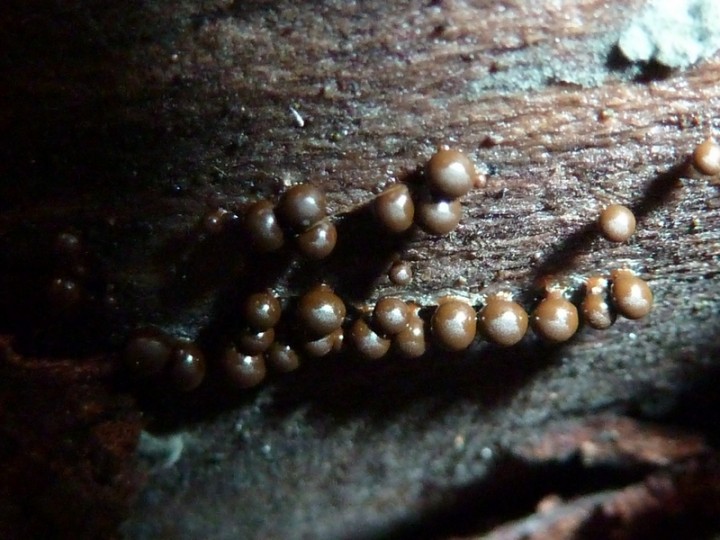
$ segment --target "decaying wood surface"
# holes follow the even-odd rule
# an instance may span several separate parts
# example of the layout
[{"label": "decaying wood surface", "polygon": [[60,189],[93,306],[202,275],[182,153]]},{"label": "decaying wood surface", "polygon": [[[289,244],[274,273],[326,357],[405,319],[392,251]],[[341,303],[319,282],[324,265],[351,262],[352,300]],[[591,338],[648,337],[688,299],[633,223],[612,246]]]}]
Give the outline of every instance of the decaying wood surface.
[{"label": "decaying wood surface", "polygon": [[[168,454],[148,469],[148,481],[121,532],[128,538],[451,537],[490,533],[497,538],[558,538],[591,533],[630,537],[691,525],[704,532],[718,529],[717,404],[719,307],[720,193],[717,185],[686,167],[691,148],[720,127],[717,56],[681,73],[624,65],[612,49],[619,33],[643,2],[525,2],[440,1],[291,3],[262,1],[56,2],[8,2],[0,26],[5,65],[14,76],[3,85],[2,126],[12,137],[3,148],[0,193],[0,322],[21,357],[75,355],[110,363],[132,326],[154,322],[179,336],[195,337],[227,313],[226,293],[267,284],[290,297],[320,278],[329,281],[355,306],[392,291],[428,303],[447,289],[472,294],[511,290],[530,308],[544,278],[577,287],[584,277],[627,265],[648,280],[655,294],[655,310],[643,321],[620,320],[604,333],[584,328],[571,343],[550,348],[529,337],[523,345],[504,351],[482,343],[464,355],[433,354],[418,360],[359,365],[345,355],[308,365],[240,397],[212,387],[178,398],[99,377],[92,380],[114,393],[135,395]],[[325,189],[341,233],[339,251],[327,264],[258,260],[236,234],[208,237],[198,226],[203,215],[220,206],[237,212],[260,196],[275,199],[287,185],[308,179]],[[411,175],[444,142],[465,149],[488,181],[463,199],[464,216],[458,231],[439,239],[417,231],[397,241],[384,237],[362,209],[385,184]],[[112,307],[67,320],[48,313],[45,291],[57,268],[51,245],[60,231],[73,231],[83,239],[92,295],[113,294]],[[598,236],[593,223],[601,207],[612,202],[628,204],[638,216],[638,232],[627,244],[612,244]],[[5,420],[3,459],[31,451],[34,439]],[[413,264],[413,285],[397,290],[384,277],[388,264],[397,256]],[[32,506],[45,526],[76,526],[47,510],[47,501]],[[2,373],[25,374],[28,389],[45,380],[6,362]],[[3,397],[15,392],[3,379]],[[104,522],[87,536],[108,531]],[[123,491],[118,508],[132,498]]]}]

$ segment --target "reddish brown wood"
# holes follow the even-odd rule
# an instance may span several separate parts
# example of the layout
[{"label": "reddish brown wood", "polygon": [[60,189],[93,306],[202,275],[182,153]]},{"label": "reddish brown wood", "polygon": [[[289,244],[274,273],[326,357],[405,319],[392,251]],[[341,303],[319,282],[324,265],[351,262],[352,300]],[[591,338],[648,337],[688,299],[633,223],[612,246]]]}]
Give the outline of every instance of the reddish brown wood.
[{"label": "reddish brown wood", "polygon": [[[12,77],[3,85],[0,124],[11,137],[0,153],[0,329],[14,335],[20,356],[44,358],[37,369],[18,372],[32,385],[67,366],[52,359],[116,352],[135,324],[157,323],[186,338],[203,332],[210,348],[228,320],[234,292],[273,284],[283,298],[292,298],[320,278],[330,280],[353,308],[393,292],[430,306],[448,288],[471,294],[510,290],[530,310],[540,282],[556,281],[577,287],[585,277],[628,265],[649,281],[656,298],[654,311],[643,321],[621,321],[605,332],[584,328],[571,343],[553,349],[533,341],[506,351],[483,345],[464,355],[431,354],[420,360],[357,365],[348,357],[307,365],[256,392],[237,396],[218,384],[168,405],[146,388],[139,392],[143,406],[184,433],[190,449],[175,466],[154,475],[125,532],[133,539],[145,528],[176,538],[198,529],[208,536],[228,530],[242,537],[339,536],[358,530],[370,536],[414,526],[443,535],[483,531],[528,509],[520,502],[468,525],[461,486],[489,484],[496,454],[516,450],[529,435],[543,436],[548,420],[582,419],[601,410],[682,424],[687,432],[716,433],[718,423],[702,414],[716,407],[720,196],[714,179],[689,172],[685,162],[695,146],[718,128],[717,57],[678,73],[623,66],[613,54],[613,41],[642,2],[484,2],[480,1],[319,3],[221,1],[118,4],[111,2],[6,2],[0,22],[0,44]],[[256,258],[235,232],[208,234],[202,219],[219,207],[238,213],[259,197],[275,201],[287,185],[308,180],[324,188],[339,231],[338,255],[324,265],[293,264],[288,257]],[[463,199],[464,217],[456,232],[439,239],[415,231],[398,243],[379,233],[363,207],[393,179],[410,179],[440,143],[466,150],[487,182]],[[629,205],[639,220],[631,242],[614,245],[598,235],[594,224],[601,207],[614,202]],[[76,279],[85,292],[73,306],[49,306],[46,291],[55,277]],[[397,256],[411,263],[414,277],[409,287],[392,287],[385,274]],[[70,262],[53,251],[58,233],[78,234],[85,248]],[[524,470],[538,492],[551,491],[546,480]],[[115,386],[101,377],[100,387],[114,396]],[[63,396],[80,383],[63,379]],[[622,485],[641,480],[622,476]]]}]

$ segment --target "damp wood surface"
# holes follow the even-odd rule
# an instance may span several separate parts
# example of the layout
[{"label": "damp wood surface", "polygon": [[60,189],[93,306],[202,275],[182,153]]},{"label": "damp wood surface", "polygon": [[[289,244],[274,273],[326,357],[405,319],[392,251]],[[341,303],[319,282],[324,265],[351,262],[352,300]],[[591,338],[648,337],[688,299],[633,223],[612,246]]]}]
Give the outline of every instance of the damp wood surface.
[{"label": "damp wood surface", "polygon": [[[447,291],[473,296],[509,290],[530,310],[537,302],[538,282],[547,278],[577,290],[585,277],[628,266],[648,281],[656,297],[653,312],[641,321],[620,320],[606,332],[583,327],[570,343],[550,347],[529,335],[521,345],[504,350],[480,342],[465,354],[432,353],[422,359],[361,364],[345,355],[304,364],[297,373],[273,378],[259,390],[218,397],[206,389],[187,396],[153,396],[154,388],[107,385],[134,398],[170,456],[181,447],[180,459],[165,459],[141,446],[138,465],[148,479],[121,531],[128,538],[400,538],[470,536],[493,531],[497,538],[522,538],[530,528],[542,539],[596,530],[642,535],[642,526],[718,527],[717,420],[704,412],[717,406],[720,260],[720,186],[686,167],[695,146],[719,128],[718,56],[681,72],[637,68],[620,62],[612,45],[643,2],[375,2],[173,2],[116,6],[113,2],[6,4],[1,40],[14,76],[3,88],[0,121],[13,138],[3,147],[0,192],[0,321],[4,334],[15,334],[20,355],[115,354],[134,325],[154,323],[178,336],[194,338],[228,309],[221,302],[235,291],[273,285],[287,299],[323,278],[357,308],[389,292],[430,306]],[[293,255],[260,259],[232,233],[211,238],[200,229],[201,217],[219,207],[238,212],[260,197],[276,200],[286,187],[307,180],[324,189],[340,232],[338,251],[327,263],[309,264]],[[463,219],[453,234],[435,238],[418,231],[391,240],[367,216],[367,203],[389,183],[409,179],[441,143],[466,151],[487,181],[462,199]],[[61,231],[75,231],[84,241],[89,269],[114,288],[113,313],[83,330],[48,319],[44,291],[56,271],[51,244]],[[638,217],[637,231],[626,244],[603,240],[594,223],[602,207],[625,203]],[[391,287],[385,273],[396,256],[410,263],[415,277],[408,287]],[[550,494],[561,497],[555,513],[535,514],[535,503]],[[34,374],[5,364],[3,373],[21,373],[32,386]],[[5,436],[20,442],[36,440],[7,428]],[[652,499],[652,486],[659,482],[668,496]],[[687,487],[699,476],[710,479],[697,490]],[[38,519],[58,520],[41,505]]]}]

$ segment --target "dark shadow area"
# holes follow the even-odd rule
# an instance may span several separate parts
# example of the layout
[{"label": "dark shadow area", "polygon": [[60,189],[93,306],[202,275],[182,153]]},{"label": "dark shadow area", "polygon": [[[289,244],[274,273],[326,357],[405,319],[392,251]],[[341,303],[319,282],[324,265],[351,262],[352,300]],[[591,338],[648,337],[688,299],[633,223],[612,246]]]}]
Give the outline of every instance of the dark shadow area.
[{"label": "dark shadow area", "polygon": [[[305,361],[296,372],[281,375],[271,380],[273,400],[267,418],[281,418],[309,405],[309,416],[340,425],[359,417],[367,418],[379,425],[391,422],[409,408],[421,405],[431,415],[441,415],[462,400],[490,409],[509,399],[540,372],[555,363],[562,352],[562,347],[543,346],[531,338],[518,346],[506,349],[486,344],[471,352],[451,354],[436,349],[417,359],[404,359],[392,354],[379,361],[359,360],[349,349],[338,355]],[[155,420],[152,430],[169,431],[191,423],[210,421],[223,411],[252,403],[259,390],[236,390],[225,384],[221,373],[210,371],[205,384],[189,395],[179,394],[167,385],[150,381],[140,385],[130,381],[143,409],[151,412]]]},{"label": "dark shadow area", "polygon": [[533,283],[546,276],[561,272],[573,266],[577,257],[586,251],[590,247],[592,240],[599,235],[596,223],[592,222],[583,226],[581,229],[565,237],[559,245],[554,249],[552,253],[548,256],[535,267],[533,273]]},{"label": "dark shadow area", "polygon": [[681,187],[679,181],[687,172],[689,163],[685,160],[665,171],[660,173],[648,184],[639,200],[632,204],[631,209],[637,218],[641,219],[651,212],[667,202],[676,190]]},{"label": "dark shadow area", "polygon": [[616,43],[611,49],[606,58],[606,67],[611,71],[620,73],[630,75],[635,82],[642,83],[648,83],[654,81],[668,79],[673,73],[673,69],[663,65],[653,60],[648,62],[634,63],[628,60],[623,54]]},{"label": "dark shadow area", "polygon": [[218,234],[203,234],[200,230],[183,238],[176,238],[166,244],[165,249],[159,255],[158,266],[173,269],[167,277],[160,295],[161,302],[169,310],[174,312],[191,307],[204,296],[210,295],[215,298],[216,312],[214,319],[237,318],[237,311],[242,299],[250,293],[264,290],[275,286],[279,278],[293,262],[293,254],[285,250],[269,254],[253,252],[250,239],[241,230],[240,220],[235,221]]},{"label": "dark shadow area", "polygon": [[[94,255],[94,251],[81,248],[80,253],[66,257],[58,254],[54,245],[58,233],[73,230],[67,223],[60,221],[52,227],[56,234],[40,236],[32,225],[20,224],[0,239],[0,263],[3,269],[0,284],[0,328],[15,337],[13,348],[21,354],[40,357],[51,356],[83,356],[107,350],[112,345],[116,329],[124,329],[123,318],[117,304],[116,290],[106,279],[106,269],[102,260]],[[107,231],[99,223],[93,233],[102,236]]]},{"label": "dark shadow area", "polygon": [[139,108],[128,82],[143,76],[134,64],[137,45],[143,35],[150,32],[152,18],[148,17],[141,2],[131,2],[121,7],[109,1],[98,1],[93,4],[42,1],[28,2],[11,2],[3,4],[0,28],[3,72],[14,74],[3,87],[3,122],[11,136],[0,150],[4,180],[0,186],[0,203],[3,210],[57,200],[71,205],[81,201],[90,193],[95,200],[112,200],[139,186],[139,178],[145,184],[171,155],[172,145],[167,145],[163,126],[153,122],[138,121],[137,116],[128,113],[131,107]]},{"label": "dark shadow area", "polygon": [[368,417],[381,424],[391,421],[409,407],[424,403],[426,410],[438,415],[462,401],[468,401],[488,410],[508,399],[541,371],[557,360],[556,350],[537,351],[537,343],[527,343],[508,350],[485,344],[477,351],[453,354],[435,349],[423,357],[411,360],[393,357],[375,363],[356,359],[339,358],[330,365],[317,365],[299,374],[295,381],[278,381],[273,402],[274,414],[285,415],[302,404],[311,404],[310,413],[321,418],[330,416],[336,421],[344,422],[356,416]]},{"label": "dark shadow area", "polygon": [[[8,136],[0,149],[0,243],[3,272],[0,284],[0,330],[18,335],[18,349],[29,355],[82,355],[118,346],[118,335],[127,335],[127,327],[137,322],[136,306],[151,305],[134,290],[120,295],[110,292],[105,268],[93,267],[91,276],[59,267],[52,246],[57,234],[72,226],[88,239],[86,252],[109,265],[123,262],[124,257],[139,257],[144,246],[129,243],[124,234],[149,237],[163,216],[189,197],[194,178],[207,165],[198,161],[208,140],[216,142],[218,125],[232,121],[234,131],[253,134],[256,127],[251,118],[238,112],[237,96],[206,103],[206,110],[182,111],[178,103],[189,102],[207,80],[204,72],[191,81],[178,79],[160,88],[153,70],[163,47],[175,42],[184,22],[145,2],[134,0],[121,4],[107,0],[87,2],[9,1],[0,6],[0,69],[10,75],[0,90],[0,125]],[[241,250],[225,241],[229,238],[210,238],[191,246],[176,238],[167,251],[185,257],[185,275],[172,275],[173,294],[165,296],[170,311],[212,288],[221,288],[233,274]],[[80,306],[58,311],[47,296],[53,278],[75,280],[82,288]],[[132,306],[123,313],[115,302],[119,295]],[[266,9],[268,5],[251,3],[246,10]],[[237,154],[246,150],[240,143],[229,150]],[[170,272],[170,255],[160,264]],[[158,24],[164,16],[178,24]],[[207,265],[211,257],[220,264]]]},{"label": "dark shadow area", "polygon": [[563,462],[530,463],[506,454],[499,457],[488,474],[479,483],[444,492],[435,493],[427,498],[443,501],[423,511],[419,519],[397,523],[385,530],[377,530],[351,536],[356,540],[366,540],[388,538],[395,540],[414,539],[437,539],[467,535],[476,535],[489,532],[493,527],[522,517],[534,512],[537,502],[550,493],[566,498],[593,492],[597,490],[616,488],[641,480],[653,469],[649,467],[585,467],[579,457]]},{"label": "dark shadow area", "polygon": [[[20,2],[12,0],[0,6],[0,69],[9,74],[0,91],[0,121],[7,136],[0,150],[0,234],[3,244],[3,281],[0,285],[0,328],[18,335],[17,346],[27,354],[81,355],[107,347],[116,321],[116,305],[103,306],[107,296],[112,303],[99,261],[114,247],[117,237],[109,222],[135,205],[138,192],[150,198],[168,187],[160,179],[179,142],[168,134],[153,102],[139,100],[145,77],[136,63],[139,48],[149,34],[162,41],[145,3],[133,1],[121,5],[102,0],[87,3],[42,1]],[[52,246],[57,234],[66,230],[70,225],[87,233],[88,245],[97,248],[97,257],[86,255],[83,268],[60,268]],[[48,295],[54,278],[77,281],[83,286],[75,306],[62,305],[69,299],[60,299],[60,309]]]},{"label": "dark shadow area", "polygon": [[371,295],[378,278],[386,272],[395,254],[402,252],[407,242],[408,235],[393,235],[384,230],[373,214],[372,203],[368,203],[357,209],[338,216],[336,222],[338,233],[338,241],[335,249],[328,259],[315,264],[306,264],[309,272],[304,267],[294,272],[290,281],[293,287],[301,290],[311,288],[320,279],[330,284],[341,297],[351,301],[363,301]]},{"label": "dark shadow area", "polygon": [[[716,339],[703,347],[691,357],[681,357],[684,367],[675,393],[669,396],[652,388],[640,390],[629,411],[631,415],[639,419],[677,426],[681,426],[685,429],[701,433],[705,436],[710,444],[716,448],[720,448],[720,416],[714,413],[720,406],[720,363],[708,363],[709,359],[720,358],[720,340]],[[697,363],[697,359],[702,359],[702,363]]]},{"label": "dark shadow area", "polygon": [[[591,222],[567,237],[554,249],[552,253],[536,266],[533,273],[533,282],[545,276],[560,272],[571,267],[577,257],[588,249],[593,239],[600,235],[596,222]],[[669,169],[656,175],[647,185],[640,198],[630,206],[636,218],[640,220],[652,211],[667,202],[679,185],[679,180],[687,171],[687,163],[683,161]]]}]

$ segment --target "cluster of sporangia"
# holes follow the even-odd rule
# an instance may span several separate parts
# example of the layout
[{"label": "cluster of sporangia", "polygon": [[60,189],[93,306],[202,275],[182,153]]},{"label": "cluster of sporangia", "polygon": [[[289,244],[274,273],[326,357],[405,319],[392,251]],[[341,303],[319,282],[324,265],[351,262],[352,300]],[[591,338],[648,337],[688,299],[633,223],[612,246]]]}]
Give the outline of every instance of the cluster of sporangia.
[{"label": "cluster of sporangia", "polygon": [[54,275],[51,279],[48,289],[48,299],[51,310],[66,317],[71,317],[85,309],[89,309],[96,313],[102,313],[103,309],[115,309],[116,301],[114,286],[103,282],[98,273],[95,263],[89,255],[80,237],[72,232],[66,231],[59,234],[55,239],[53,250],[55,257]]},{"label": "cluster of sporangia", "polygon": [[[529,325],[542,340],[553,343],[568,341],[577,331],[582,316],[587,325],[600,330],[612,326],[618,314],[630,319],[640,319],[651,311],[653,295],[647,283],[627,269],[616,269],[608,277],[594,276],[587,278],[579,312],[561,287],[548,287],[545,296],[530,314],[506,292],[487,297],[479,312],[468,300],[458,297],[441,297],[436,307],[423,307],[396,297],[381,297],[372,309],[350,318],[343,300],[327,285],[321,284],[306,292],[289,310],[269,289],[252,294],[238,308],[245,326],[217,361],[226,379],[235,387],[250,388],[265,379],[267,366],[277,372],[290,372],[299,366],[301,353],[311,357],[323,357],[342,350],[347,335],[354,351],[362,358],[376,360],[392,353],[409,359],[425,355],[427,326],[420,312],[431,312],[429,328],[433,345],[448,351],[463,351],[472,345],[478,333],[488,341],[507,348],[523,340]],[[379,194],[373,202],[376,220],[391,233],[402,234],[416,221],[427,232],[438,235],[450,233],[461,219],[460,198],[479,182],[474,166],[463,153],[442,146],[431,158],[424,169],[425,191],[414,201],[407,185],[397,183]],[[325,259],[333,250],[338,236],[334,225],[327,215],[324,193],[312,184],[300,184],[285,191],[276,207],[267,201],[254,202],[244,214],[245,230],[258,252],[281,250],[290,236],[301,253],[313,259]],[[145,377],[166,372],[180,391],[196,389],[205,376],[205,358],[192,342],[173,340],[156,329],[143,329],[129,339],[124,358],[134,372]],[[613,203],[600,212],[598,228],[609,241],[624,242],[635,232],[636,220],[630,209]],[[710,139],[699,146],[694,153],[694,167],[703,174],[720,174],[720,147]],[[396,284],[407,284],[412,277],[408,265],[398,261],[390,270],[389,277]],[[281,324],[290,332],[274,331]]]}]

